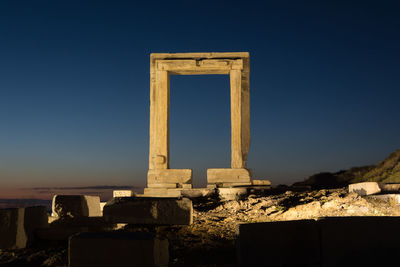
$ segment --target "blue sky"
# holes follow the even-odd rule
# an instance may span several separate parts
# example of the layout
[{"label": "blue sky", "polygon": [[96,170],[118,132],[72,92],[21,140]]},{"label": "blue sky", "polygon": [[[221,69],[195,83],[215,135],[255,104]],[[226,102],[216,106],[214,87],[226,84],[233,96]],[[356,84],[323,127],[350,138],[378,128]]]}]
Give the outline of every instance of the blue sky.
[{"label": "blue sky", "polygon": [[[349,167],[376,163],[400,146],[398,136],[400,131],[398,102],[400,98],[400,7],[395,1],[180,1],[156,1],[137,3],[132,1],[19,1],[3,0],[0,6],[0,186],[72,186],[105,184],[145,186],[148,159],[149,95],[149,55],[153,52],[214,52],[249,51],[251,59],[251,144],[248,163],[256,178],[269,178],[274,184],[295,182],[319,171],[335,171]],[[229,78],[223,75],[202,76],[174,76],[171,80],[171,168],[193,168],[195,186],[204,185],[206,168],[229,167],[230,147]]]}]

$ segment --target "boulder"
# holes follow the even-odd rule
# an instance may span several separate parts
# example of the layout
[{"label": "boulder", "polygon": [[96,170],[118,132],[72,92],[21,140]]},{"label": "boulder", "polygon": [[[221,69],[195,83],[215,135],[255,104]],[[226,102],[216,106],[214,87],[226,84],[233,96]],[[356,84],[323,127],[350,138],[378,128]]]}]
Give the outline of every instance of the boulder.
[{"label": "boulder", "polygon": [[122,198],[114,198],[106,204],[103,210],[103,216],[106,221],[114,223],[144,224],[157,225],[187,225],[192,224],[193,218],[193,210],[192,201],[186,198],[181,199],[173,198],[162,198],[140,197],[124,197]]},{"label": "boulder", "polygon": [[361,196],[369,195],[374,194],[380,193],[381,191],[380,187],[379,187],[378,183],[374,182],[365,182],[361,183],[349,184],[348,188],[349,192],[350,193],[354,192]]},{"label": "boulder", "polygon": [[168,244],[168,240],[156,238],[154,234],[141,232],[137,233],[127,232],[89,232],[82,233],[72,236],[69,240],[68,258],[69,262],[69,267],[89,267],[87,266],[106,267],[114,266],[123,267],[139,266],[148,267],[167,267],[169,259]]},{"label": "boulder", "polygon": [[57,217],[94,217],[102,215],[100,207],[100,196],[75,195],[55,195],[53,198],[52,209],[53,215]]}]

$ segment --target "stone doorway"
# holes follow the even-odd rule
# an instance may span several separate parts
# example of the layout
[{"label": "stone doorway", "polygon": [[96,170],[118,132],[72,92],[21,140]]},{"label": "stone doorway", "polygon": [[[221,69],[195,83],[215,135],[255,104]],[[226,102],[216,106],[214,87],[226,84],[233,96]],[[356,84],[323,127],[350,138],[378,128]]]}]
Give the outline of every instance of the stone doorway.
[{"label": "stone doorway", "polygon": [[231,130],[231,168],[207,169],[207,187],[229,187],[241,185],[251,185],[251,173],[246,167],[247,159],[250,143],[250,127],[249,64],[249,52],[235,52],[233,53],[179,53],[173,54],[153,53],[150,57],[150,137],[149,166],[147,182],[147,187],[164,189],[183,188],[192,188],[192,169],[169,169],[169,127],[170,93],[170,75],[228,74],[230,78]]}]

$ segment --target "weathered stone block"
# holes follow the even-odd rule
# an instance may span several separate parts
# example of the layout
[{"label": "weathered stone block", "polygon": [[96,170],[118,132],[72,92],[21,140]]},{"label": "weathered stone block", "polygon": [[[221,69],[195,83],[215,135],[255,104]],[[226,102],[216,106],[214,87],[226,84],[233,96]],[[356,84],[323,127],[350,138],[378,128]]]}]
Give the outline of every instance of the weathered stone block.
[{"label": "weathered stone block", "polygon": [[115,198],[107,203],[103,210],[103,216],[106,221],[114,223],[146,224],[157,225],[188,225],[192,223],[193,217],[193,210],[192,201],[188,199],[161,198],[134,197],[130,198]]},{"label": "weathered stone block", "polygon": [[320,262],[320,245],[319,232],[317,224],[314,220],[301,220],[297,221],[293,221],[273,222],[246,224],[239,225],[238,252],[239,262],[240,266],[318,266]]},{"label": "weathered stone block", "polygon": [[164,239],[160,239],[149,233],[110,232],[104,232],[98,233],[90,232],[88,233],[83,233],[72,236],[69,241],[69,267],[108,267],[112,266],[125,267],[137,266],[150,267],[164,267],[168,266],[169,257],[168,246],[168,241]]},{"label": "weathered stone block", "polygon": [[182,197],[193,198],[204,197],[208,197],[215,194],[215,189],[211,188],[197,188],[193,189],[189,189],[183,190],[182,191],[181,193]]},{"label": "weathered stone block", "polygon": [[143,196],[146,197],[160,197],[177,198],[181,197],[181,191],[184,189],[180,188],[144,188],[144,192]]},{"label": "weathered stone block", "polygon": [[379,183],[379,186],[382,192],[385,192],[400,193],[400,183],[390,183],[392,184]]},{"label": "weathered stone block", "polygon": [[24,218],[25,208],[11,208],[9,209],[0,209],[0,249],[16,249],[25,248],[27,242],[27,238],[26,233],[24,227]]},{"label": "weathered stone block", "polygon": [[330,217],[322,219],[319,222],[321,228],[322,266],[391,266],[398,261],[398,241],[400,238],[400,233],[398,230],[400,223],[400,217],[378,217]]},{"label": "weathered stone block", "polygon": [[359,183],[351,184],[348,186],[349,193],[355,192],[356,193],[361,196],[369,195],[374,194],[381,192],[381,190],[377,182],[363,182],[363,183]]},{"label": "weathered stone block", "polygon": [[27,236],[27,240],[28,244],[32,244],[34,241],[36,237],[36,231],[39,229],[47,228],[48,226],[48,220],[47,207],[43,206],[34,206],[32,207],[27,207],[25,208],[24,217],[24,224],[25,232]]},{"label": "weathered stone block", "polygon": [[220,200],[224,201],[233,200],[237,200],[246,195],[247,193],[247,188],[243,187],[243,188],[238,187],[240,188],[217,188],[217,193]]},{"label": "weathered stone block", "polygon": [[90,217],[101,216],[100,203],[100,196],[72,195],[56,195],[53,197],[52,210],[54,216],[63,217]]},{"label": "weathered stone block", "polygon": [[156,169],[154,170],[148,170],[148,187],[163,187],[176,188],[178,184],[184,185],[182,184],[187,184],[192,185],[192,169]]},{"label": "weathered stone block", "polygon": [[113,190],[113,197],[132,197],[133,195],[133,194],[132,190]]},{"label": "weathered stone block", "polygon": [[247,185],[251,185],[251,174],[249,170],[248,169],[240,168],[236,169],[224,168],[226,169],[223,168],[219,169],[207,169],[207,183],[209,184],[224,183],[239,183]]},{"label": "weathered stone block", "polygon": [[382,194],[378,195],[372,195],[368,197],[374,199],[376,200],[379,200],[387,202],[393,205],[399,205],[400,203],[400,194]]},{"label": "weathered stone block", "polygon": [[270,186],[271,184],[272,183],[268,180],[259,180],[253,179],[252,181],[252,185],[257,186]]}]

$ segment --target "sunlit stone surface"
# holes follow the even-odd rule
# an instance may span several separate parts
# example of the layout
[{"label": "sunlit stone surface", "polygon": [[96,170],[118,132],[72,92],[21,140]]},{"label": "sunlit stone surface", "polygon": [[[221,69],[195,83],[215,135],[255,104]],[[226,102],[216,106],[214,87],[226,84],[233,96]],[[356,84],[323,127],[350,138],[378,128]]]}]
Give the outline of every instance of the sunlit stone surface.
[{"label": "sunlit stone surface", "polygon": [[113,190],[113,197],[129,197],[133,196],[133,194],[132,190]]},{"label": "sunlit stone surface", "polygon": [[107,203],[103,210],[103,216],[106,221],[114,223],[146,224],[155,225],[187,225],[192,224],[193,218],[193,210],[192,201],[185,198],[181,199],[167,198],[143,198],[135,197],[129,198],[126,197],[122,198],[115,198]]},{"label": "sunlit stone surface", "polygon": [[349,193],[354,192],[361,196],[369,195],[374,194],[380,193],[381,191],[380,187],[379,187],[378,183],[374,182],[365,182],[361,183],[357,183],[348,185]]}]

